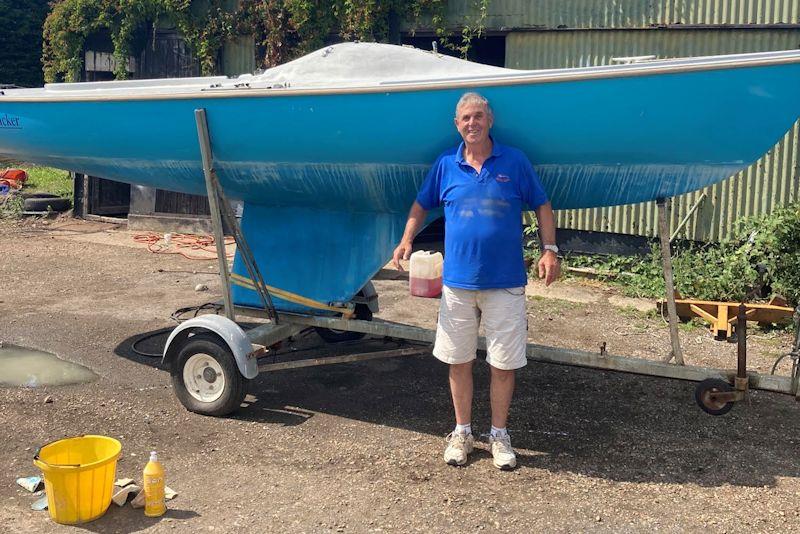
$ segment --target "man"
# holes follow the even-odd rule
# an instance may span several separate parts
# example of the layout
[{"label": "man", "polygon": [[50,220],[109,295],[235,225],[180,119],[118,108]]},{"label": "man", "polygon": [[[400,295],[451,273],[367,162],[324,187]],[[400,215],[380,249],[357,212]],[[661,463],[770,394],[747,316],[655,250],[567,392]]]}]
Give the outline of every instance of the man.
[{"label": "man", "polygon": [[487,100],[477,93],[465,93],[457,103],[455,125],[463,140],[460,147],[443,152],[432,167],[410,211],[404,234],[393,255],[394,264],[400,269],[399,260],[410,258],[413,239],[422,226],[428,210],[444,205],[446,227],[443,290],[433,355],[449,365],[449,381],[457,426],[448,436],[444,459],[450,465],[463,466],[474,447],[471,425],[473,382],[472,368],[476,355],[479,323],[483,323],[487,345],[487,358],[491,371],[490,395],[492,424],[490,442],[494,465],[501,469],[514,469],[517,460],[505,425],[514,389],[515,370],[526,365],[527,323],[525,289],[527,278],[522,255],[522,212],[525,207],[535,210],[544,250],[538,265],[539,276],[548,285],[558,277],[560,267],[555,244],[555,224],[552,208],[531,164],[521,151],[499,144],[489,135],[494,116]]}]

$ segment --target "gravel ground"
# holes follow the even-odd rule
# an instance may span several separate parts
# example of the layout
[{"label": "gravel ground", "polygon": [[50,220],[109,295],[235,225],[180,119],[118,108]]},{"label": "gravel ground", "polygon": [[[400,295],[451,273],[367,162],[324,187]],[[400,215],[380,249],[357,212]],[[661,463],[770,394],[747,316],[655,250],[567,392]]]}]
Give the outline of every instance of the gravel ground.
[{"label": "gravel ground", "polygon": [[[140,335],[173,325],[168,316],[177,309],[220,298],[215,263],[149,253],[126,232],[105,225],[63,219],[51,222],[0,222],[0,340],[51,352],[92,369],[101,377],[88,385],[0,389],[0,423],[7,432],[0,455],[6,478],[0,485],[0,524],[8,532],[60,532],[80,529],[97,532],[427,532],[622,531],[675,532],[800,531],[800,466],[798,462],[798,404],[788,396],[756,392],[725,417],[709,417],[694,404],[692,383],[533,363],[518,373],[518,386],[509,426],[521,466],[511,473],[495,470],[484,442],[466,467],[453,469],[442,462],[443,438],[453,424],[444,366],[428,355],[263,374],[251,383],[245,407],[228,418],[210,418],[187,412],[173,396],[168,373],[153,359],[133,354],[130,343]],[[86,432],[113,436],[124,444],[116,475],[140,479],[148,450],[156,449],[167,470],[167,484],[179,493],[163,518],[146,518],[139,509],[111,507],[102,519],[76,527],[59,526],[29,507],[35,498],[14,484],[15,477],[37,474],[31,462],[35,450],[45,442]],[[571,280],[546,290],[534,282],[529,288],[530,333],[532,342],[595,351],[605,340],[611,353],[659,360],[669,351],[668,331],[660,317],[641,312],[609,288]],[[435,326],[437,300],[411,298],[403,281],[378,281],[382,318],[429,327]],[[735,345],[713,341],[705,327],[680,328],[688,363],[719,367],[735,367]],[[764,372],[791,345],[791,336],[784,332],[755,332],[749,343],[752,367]],[[474,429],[487,433],[489,424],[486,365],[477,365]],[[208,284],[209,292],[194,292],[196,284]],[[303,342],[319,345],[312,335]]]}]

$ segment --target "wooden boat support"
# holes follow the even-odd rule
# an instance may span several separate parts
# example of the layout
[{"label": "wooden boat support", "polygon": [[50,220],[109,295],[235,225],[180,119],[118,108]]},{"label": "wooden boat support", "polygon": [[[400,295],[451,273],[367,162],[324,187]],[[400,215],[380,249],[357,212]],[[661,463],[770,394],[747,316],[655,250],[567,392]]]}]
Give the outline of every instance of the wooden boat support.
[{"label": "wooden boat support", "polygon": [[[172,332],[165,349],[164,358],[171,366],[175,393],[187,409],[208,415],[224,415],[238,408],[246,392],[247,381],[259,373],[394,357],[417,356],[428,353],[435,338],[434,330],[376,319],[372,320],[280,312],[269,306],[270,296],[254,262],[256,285],[264,285],[264,308],[235,306],[225,297],[226,317],[200,316],[181,324]],[[609,354],[604,342],[597,352],[559,348],[530,343],[526,347],[527,358],[532,361],[699,382],[694,394],[698,405],[709,414],[720,415],[728,412],[735,402],[745,399],[748,390],[757,389],[793,395],[800,401],[800,332],[796,337],[793,351],[787,355],[793,362],[790,376],[765,375],[747,371],[746,330],[748,311],[742,304],[737,313],[738,350],[737,369],[728,370],[677,364]],[[337,344],[340,354],[307,354],[277,350],[278,345],[304,332],[313,327],[325,339],[348,332],[366,339],[358,343]],[[225,196],[211,169],[210,138],[201,131],[199,140],[204,149],[204,165],[209,193],[220,201],[210,204],[217,213],[212,218],[216,235],[222,235],[221,220],[226,214]],[[246,332],[234,321],[237,315],[270,320]],[[234,218],[230,217],[240,251],[248,255],[249,248]],[[229,288],[230,280],[227,268],[220,268],[223,286]],[[206,121],[200,112],[197,125],[202,131]],[[486,350],[485,338],[479,338],[478,350]],[[800,330],[800,310],[794,319]],[[273,361],[259,364],[258,360],[267,358]],[[370,345],[377,349],[365,351]]]},{"label": "wooden boat support", "polygon": [[[699,317],[706,321],[712,334],[718,340],[730,339],[734,333],[734,324],[737,320],[736,311],[740,304],[735,302],[708,301],[691,299],[675,299],[677,315],[682,318],[687,319],[694,317]],[[788,321],[792,317],[793,308],[770,301],[770,304],[746,303],[747,309],[746,313],[748,321],[762,323],[780,323]],[[659,307],[663,308],[667,303],[661,300]]]}]

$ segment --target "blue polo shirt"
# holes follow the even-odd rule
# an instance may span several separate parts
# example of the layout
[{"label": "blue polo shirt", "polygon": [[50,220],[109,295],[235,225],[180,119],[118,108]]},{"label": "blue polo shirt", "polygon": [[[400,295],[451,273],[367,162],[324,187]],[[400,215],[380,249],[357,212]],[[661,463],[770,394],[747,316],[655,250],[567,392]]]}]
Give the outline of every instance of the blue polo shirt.
[{"label": "blue polo shirt", "polygon": [[416,199],[423,209],[430,210],[443,205],[445,216],[445,255],[442,281],[447,286],[473,290],[526,286],[527,276],[523,261],[523,237],[521,215],[524,208],[534,210],[549,200],[528,158],[518,149],[501,145],[493,140],[493,151],[478,174],[463,158],[464,143],[441,154],[429,172]]}]

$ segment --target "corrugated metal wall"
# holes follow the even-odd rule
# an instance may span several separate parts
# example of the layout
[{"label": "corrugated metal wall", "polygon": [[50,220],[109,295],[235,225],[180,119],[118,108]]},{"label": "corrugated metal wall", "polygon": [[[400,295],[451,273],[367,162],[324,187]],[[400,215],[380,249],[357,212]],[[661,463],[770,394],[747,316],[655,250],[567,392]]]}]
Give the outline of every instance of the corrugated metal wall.
[{"label": "corrugated metal wall", "polygon": [[[233,77],[247,73],[253,73],[255,70],[255,44],[252,36],[243,36],[227,41],[223,46],[221,53],[221,74]],[[242,0],[225,0],[223,7],[228,11],[233,11],[242,6]],[[200,5],[204,2],[194,2],[193,5]]]},{"label": "corrugated metal wall", "polygon": [[[571,67],[609,64],[611,57],[654,54],[661,58],[800,48],[800,29],[658,29],[654,30],[609,30],[512,32],[506,38],[506,66],[513,68],[542,68]],[[776,207],[800,199],[800,170],[797,157],[800,128],[796,125],[777,146],[754,165],[720,184],[676,198],[673,206],[671,223],[673,230],[700,198],[706,195],[678,237],[704,241],[717,241],[729,234],[733,221],[746,216],[768,213]],[[564,228],[653,236],[658,235],[655,203],[582,210],[563,210],[557,213],[559,227]]]},{"label": "corrugated metal wall", "polygon": [[253,36],[242,36],[235,39],[227,41],[223,46],[222,55],[222,74],[233,77],[247,73],[253,73],[255,70],[255,48]]},{"label": "corrugated metal wall", "polygon": [[506,67],[523,69],[541,68],[578,67],[609,64],[612,57],[654,54],[660,58],[681,57],[790,49],[800,48],[800,29],[681,29],[556,31],[512,32],[506,38]]},{"label": "corrugated metal wall", "polygon": [[[800,24],[800,3],[796,0],[602,0],[489,0],[486,27],[493,29],[548,28],[592,29],[603,28],[643,28],[662,25],[699,25]],[[455,26],[474,19],[480,0],[449,0],[447,21]]]}]

